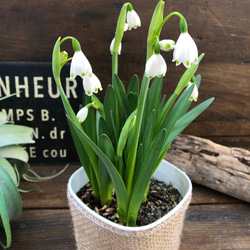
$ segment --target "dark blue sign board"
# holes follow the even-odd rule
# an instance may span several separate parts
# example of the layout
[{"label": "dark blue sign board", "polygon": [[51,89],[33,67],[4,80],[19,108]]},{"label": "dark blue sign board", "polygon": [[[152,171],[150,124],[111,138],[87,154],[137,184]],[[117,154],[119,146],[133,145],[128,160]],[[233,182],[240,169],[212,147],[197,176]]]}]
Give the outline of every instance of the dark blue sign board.
[{"label": "dark blue sign board", "polygon": [[[33,128],[33,139],[37,142],[26,146],[30,157],[29,164],[65,164],[69,162],[78,162],[78,158],[76,152],[69,130],[59,92],[53,78],[51,63],[8,62],[0,62],[0,98],[13,93],[17,93],[16,96],[6,99],[0,102],[0,111],[6,112],[8,119],[13,120],[15,124],[25,125]],[[77,112],[80,104],[84,104],[84,94],[81,78],[69,79],[70,71],[69,65],[65,65],[62,71],[61,76],[62,84],[66,94],[75,112]]]}]

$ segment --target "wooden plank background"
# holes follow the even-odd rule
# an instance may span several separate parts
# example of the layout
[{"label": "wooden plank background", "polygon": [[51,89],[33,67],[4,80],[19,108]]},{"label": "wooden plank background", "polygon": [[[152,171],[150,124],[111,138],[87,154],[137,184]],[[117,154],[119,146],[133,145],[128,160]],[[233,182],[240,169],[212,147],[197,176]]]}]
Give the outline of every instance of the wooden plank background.
[{"label": "wooden plank background", "polygon": [[[22,194],[23,205],[24,209],[22,215],[18,220],[11,223],[13,241],[10,249],[16,250],[25,249],[29,250],[62,249],[75,249],[75,242],[72,223],[66,196],[66,184],[70,176],[75,170],[79,168],[79,165],[71,165],[62,175],[55,179],[48,182],[36,183],[21,182],[21,188],[27,190],[37,188],[41,191]],[[193,188],[192,200],[186,215],[181,242],[180,250],[184,250],[239,249],[249,249],[250,240],[249,235],[250,212],[248,204],[231,197],[199,185],[194,185]],[[34,168],[40,175],[45,176],[49,174],[54,170],[57,172],[61,170],[63,166],[54,166],[53,168],[46,166],[35,166]],[[0,238],[4,239],[3,232],[0,230]]]},{"label": "wooden plank background", "polygon": [[[212,106],[184,131],[186,133],[209,138],[218,143],[230,146],[237,146],[250,149],[250,106],[249,102],[250,92],[249,76],[250,70],[250,21],[249,17],[250,9],[250,0],[201,0],[184,1],[168,0],[165,6],[165,15],[176,10],[182,13],[186,18],[189,25],[189,31],[197,43],[199,51],[206,54],[197,72],[202,75],[202,84],[200,90],[199,102],[212,96],[216,98]],[[27,0],[23,1],[13,0],[1,1],[0,16],[1,31],[0,36],[0,61],[19,61],[50,62],[53,45],[58,36],[72,35],[77,37],[81,43],[84,52],[90,61],[95,72],[102,81],[104,90],[111,80],[111,57],[109,53],[109,46],[114,34],[116,21],[121,7],[126,1],[116,0],[67,0],[63,1],[57,0]],[[131,76],[136,72],[141,79],[145,64],[146,39],[148,26],[154,8],[158,0],[138,0],[131,2],[143,21],[140,29],[128,32],[124,35],[122,54],[119,58],[120,67],[119,72],[120,78],[127,84]],[[176,67],[172,62],[172,52],[164,53],[168,66],[168,72],[165,78],[164,94],[170,93],[184,70],[183,66]],[[168,38],[177,39],[179,35],[178,18],[174,17],[166,24],[160,39]],[[73,52],[66,45],[65,48],[69,53]]]}]

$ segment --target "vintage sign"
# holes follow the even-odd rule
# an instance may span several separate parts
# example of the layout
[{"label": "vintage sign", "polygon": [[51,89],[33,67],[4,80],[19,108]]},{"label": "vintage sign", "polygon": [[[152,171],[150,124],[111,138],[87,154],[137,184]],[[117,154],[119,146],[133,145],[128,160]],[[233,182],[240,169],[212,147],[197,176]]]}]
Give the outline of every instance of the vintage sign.
[{"label": "vintage sign", "polygon": [[[13,121],[17,124],[25,125],[33,128],[33,138],[37,143],[26,146],[30,157],[30,164],[65,164],[69,162],[78,162],[78,158],[75,149],[69,130],[59,92],[53,79],[51,63],[4,62],[0,62],[0,98],[13,93],[17,93],[16,96],[4,100],[0,102],[0,110],[6,112],[8,119]],[[79,105],[84,103],[84,96],[81,78],[69,79],[69,65],[65,65],[61,73],[62,84],[66,94],[75,112],[77,112]]]}]

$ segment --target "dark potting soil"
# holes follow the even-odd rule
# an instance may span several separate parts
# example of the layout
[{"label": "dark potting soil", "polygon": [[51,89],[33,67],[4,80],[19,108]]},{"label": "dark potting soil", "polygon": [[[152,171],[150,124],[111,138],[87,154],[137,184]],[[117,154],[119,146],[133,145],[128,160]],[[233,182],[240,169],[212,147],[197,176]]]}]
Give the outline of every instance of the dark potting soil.
[{"label": "dark potting soil", "polygon": [[[139,211],[136,225],[139,226],[147,225],[159,219],[165,215],[170,211],[181,201],[182,197],[178,190],[173,187],[171,183],[168,185],[153,178],[150,182],[149,190],[146,202],[142,203]],[[114,222],[119,224],[119,220],[118,215],[116,211],[117,205],[116,201],[115,194],[113,194],[112,201],[109,206],[100,206],[100,204],[96,202],[93,190],[89,182],[78,191],[77,195],[87,206],[93,210],[98,214]]]}]

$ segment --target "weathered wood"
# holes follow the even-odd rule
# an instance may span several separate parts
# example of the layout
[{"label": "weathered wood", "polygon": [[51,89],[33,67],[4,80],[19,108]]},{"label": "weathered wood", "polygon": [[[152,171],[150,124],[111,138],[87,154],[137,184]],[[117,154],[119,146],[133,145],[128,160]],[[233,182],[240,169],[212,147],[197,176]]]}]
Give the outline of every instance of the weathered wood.
[{"label": "weathered wood", "polygon": [[192,197],[191,204],[192,205],[212,204],[216,205],[217,204],[230,204],[243,203],[243,201],[222,193],[206,187],[195,183],[193,183]]},{"label": "weathered wood", "polygon": [[[165,14],[178,10],[185,16],[189,25],[189,31],[196,41],[200,53],[204,52],[205,56],[198,70],[202,77],[199,102],[211,96],[216,98],[212,106],[185,131],[185,133],[204,137],[214,137],[228,145],[232,145],[234,138],[239,138],[235,146],[241,144],[245,148],[250,148],[249,128],[250,106],[249,100],[250,94],[249,75],[250,71],[249,64],[250,52],[249,48],[250,24],[249,14],[250,0],[240,0],[180,1],[166,0]],[[105,90],[111,79],[111,58],[109,54],[109,45],[114,35],[115,25],[121,6],[126,1],[97,0],[93,1],[87,0],[62,1],[58,0],[53,1],[49,0],[25,1],[8,0],[1,2],[0,15],[1,31],[0,48],[0,61],[28,61],[47,62],[51,61],[51,51],[58,36],[74,35],[78,38],[86,55],[89,59],[95,72],[102,81]],[[122,80],[127,85],[132,75],[136,72],[140,78],[144,72],[147,29],[152,13],[157,1],[145,0],[130,1],[142,19],[142,28],[128,32],[124,35],[122,53],[119,57],[119,65],[124,67],[119,68],[119,75]],[[182,66],[176,67],[171,63],[172,53],[163,53],[168,65],[168,71],[164,81],[164,94],[168,94],[173,90],[175,85],[184,69]],[[179,34],[178,18],[172,17],[162,33],[161,38],[172,38],[176,40]],[[232,140],[222,140],[231,136]],[[66,45],[65,50],[72,52]],[[98,97],[103,98],[104,91]]]},{"label": "weathered wood", "polygon": [[[24,210],[22,216],[18,220],[11,223],[13,240],[11,249],[33,249],[39,250],[54,249],[76,249],[70,213],[67,207],[66,190],[66,186],[69,176],[80,166],[71,164],[69,168],[59,177],[49,182],[31,184],[22,181],[21,188],[31,188],[35,186],[43,192],[34,192],[27,194],[22,194]],[[217,249],[248,249],[250,242],[249,236],[250,210],[249,204],[244,203],[231,197],[199,185],[194,184],[192,203],[188,210],[184,224],[183,233],[180,250]],[[32,168],[41,175],[45,176],[55,171],[59,171],[63,166],[35,166]],[[4,239],[2,230],[0,227],[0,238]]]},{"label": "weathered wood", "polygon": [[[72,173],[80,167],[80,163],[79,165],[70,164],[70,165],[66,171],[56,178],[50,181],[37,183],[30,183],[25,181],[21,181],[20,188],[24,190],[34,190],[33,192],[27,193],[22,193],[21,195],[24,209],[43,208],[57,208],[59,207],[64,208],[68,207],[68,204],[66,194],[68,180]],[[53,173],[58,172],[64,167],[62,166],[55,166],[35,166],[31,168],[41,176],[48,176]]]},{"label": "weathered wood", "polygon": [[[78,164],[71,164],[67,170],[61,175],[55,179],[48,182],[34,183],[29,183],[25,181],[21,181],[21,185],[20,188],[27,190],[37,189],[38,190],[28,193],[22,193],[21,195],[23,203],[23,207],[25,210],[30,209],[45,208],[49,209],[60,208],[68,208],[68,203],[66,195],[67,183],[69,178],[72,173],[80,167],[80,163]],[[207,188],[203,186],[193,184],[193,192],[191,204],[214,204],[237,203],[241,202],[239,200],[226,195]],[[40,176],[46,176],[54,172],[57,172],[61,170],[63,166],[36,166],[32,167]]]},{"label": "weathered wood", "polygon": [[165,157],[168,161],[174,164],[187,173],[191,180],[195,182],[240,199],[250,202],[250,152],[247,150],[239,148],[230,148],[214,143],[209,140],[197,137],[185,135],[180,135],[174,141]]},{"label": "weathered wood", "polygon": [[11,222],[12,234],[12,242],[11,249],[17,249],[15,250],[26,249],[35,250],[50,249],[76,249],[72,223],[71,222],[71,217],[70,213],[68,209],[55,209],[51,210],[41,209],[35,210],[24,210],[22,215],[19,220]]},{"label": "weathered wood", "polygon": [[212,205],[190,206],[187,212],[183,232],[183,236],[181,242],[180,250],[185,250],[189,249],[196,250],[227,249],[249,249],[250,243],[250,229],[249,225],[250,221],[250,208],[249,204],[233,205],[218,205],[214,206]]},{"label": "weathered wood", "polygon": [[[249,204],[228,204],[226,205],[197,205],[189,207],[184,224],[183,234],[180,249],[186,250],[226,249],[249,249],[250,242],[249,233],[250,213]],[[34,249],[38,250],[55,249],[76,249],[69,210],[65,209],[38,209],[36,210],[24,210],[22,217],[19,220],[12,223],[13,241],[11,249]],[[2,235],[0,231],[0,238]]]}]

